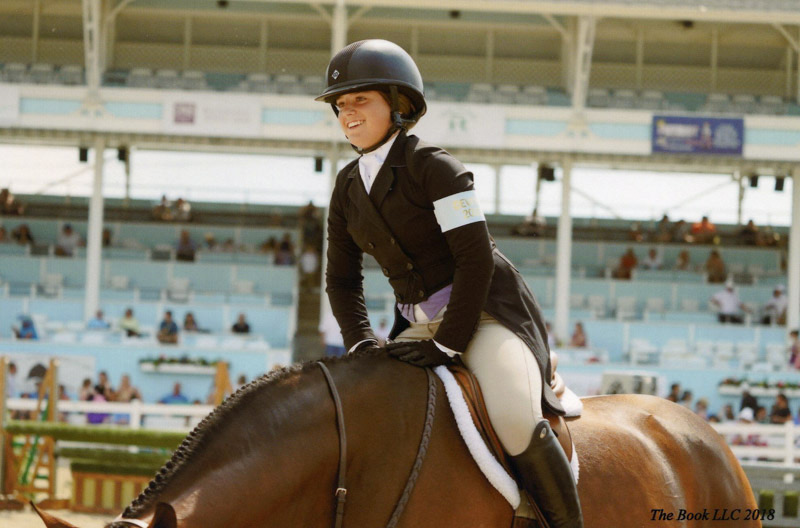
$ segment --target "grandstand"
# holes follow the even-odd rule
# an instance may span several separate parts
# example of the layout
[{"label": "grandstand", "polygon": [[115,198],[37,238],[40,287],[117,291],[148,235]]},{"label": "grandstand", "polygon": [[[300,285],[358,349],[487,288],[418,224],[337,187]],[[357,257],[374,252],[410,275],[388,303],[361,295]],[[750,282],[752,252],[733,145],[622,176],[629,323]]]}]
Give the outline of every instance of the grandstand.
[{"label": "grandstand", "polygon": [[[49,146],[117,152],[128,176],[139,152],[272,154],[325,161],[329,181],[353,153],[339,138],[330,110],[312,100],[325,84],[322,76],[333,49],[363,38],[387,38],[405,47],[418,63],[424,77],[430,111],[414,132],[468,163],[490,166],[500,190],[503,166],[534,168],[524,192],[539,200],[542,168],[554,167],[562,202],[536,238],[513,235],[523,216],[505,212],[498,190],[488,224],[499,248],[521,272],[559,338],[562,376],[582,395],[607,390],[605,375],[633,376],[645,371],[659,380],[659,396],[675,381],[707,401],[713,414],[739,401],[741,391],[723,385],[733,379],[765,384],[758,404],[770,406],[778,387],[800,386],[800,371],[788,368],[788,330],[800,327],[800,184],[800,56],[800,7],[790,1],[708,0],[700,6],[685,0],[593,0],[484,2],[367,0],[305,2],[254,0],[225,2],[172,0],[111,2],[3,0],[0,4],[0,145]],[[173,378],[141,369],[140,360],[165,355],[198,359],[227,358],[233,372],[253,377],[275,366],[316,357],[322,352],[317,331],[320,312],[328,306],[323,284],[303,290],[298,265],[282,265],[260,248],[265,241],[290,236],[298,258],[305,235],[300,208],[288,203],[192,203],[192,220],[154,220],[151,199],[103,197],[104,156],[93,156],[95,188],[89,196],[18,195],[26,214],[0,217],[8,234],[26,223],[36,244],[0,244],[0,355],[89,358],[93,371],[106,370],[114,381],[127,372],[151,402],[167,392]],[[725,174],[738,188],[738,221],[721,226],[710,244],[655,239],[656,218],[611,214],[599,219],[571,215],[572,173],[586,167],[618,171]],[[791,193],[791,225],[774,225],[770,244],[741,245],[738,231],[748,218],[747,191],[762,175]],[[721,324],[709,300],[723,285],[710,282],[702,263],[717,248],[748,312],[742,325]],[[364,274],[365,296],[373,325],[393,315],[395,298],[380,268],[367,257]],[[154,337],[166,309],[180,322],[190,310],[208,333],[182,333],[176,346],[161,345]],[[631,246],[641,262],[652,247],[663,261],[661,269],[635,268],[629,281],[614,278],[619,258]],[[726,126],[728,141],[706,147],[670,135],[670,129]],[[193,262],[178,260],[175,247],[184,229],[199,244],[208,237],[232,243],[231,251],[199,247]],[[787,285],[788,308],[785,323],[761,324],[764,306],[778,285]],[[56,255],[57,237],[68,222],[87,243],[68,257]],[[9,331],[21,316],[31,316],[40,335],[36,343],[16,340]],[[146,337],[130,338],[115,326],[127,308],[133,309]],[[211,378],[179,375],[192,399],[206,400]],[[102,309],[113,327],[107,332],[88,331],[85,324],[98,309]],[[569,347],[569,334],[577,321],[584,324],[590,347]],[[229,331],[240,312],[246,314],[252,333],[243,338]],[[800,387],[788,391],[793,416],[800,422]],[[0,171],[0,187],[15,187],[21,176]],[[631,239],[633,222],[643,225],[645,241]],[[677,270],[675,262],[687,250],[691,266]],[[107,229],[114,243],[101,247],[101,230]],[[186,120],[178,108],[195,112]]]}]

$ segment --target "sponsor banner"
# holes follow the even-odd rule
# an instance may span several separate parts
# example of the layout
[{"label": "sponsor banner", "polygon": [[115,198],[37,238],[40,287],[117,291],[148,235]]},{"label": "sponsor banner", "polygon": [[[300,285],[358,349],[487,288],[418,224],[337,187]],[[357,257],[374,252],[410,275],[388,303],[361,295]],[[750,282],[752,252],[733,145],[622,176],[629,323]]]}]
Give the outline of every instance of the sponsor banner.
[{"label": "sponsor banner", "polygon": [[444,146],[473,147],[504,147],[505,127],[505,113],[500,108],[465,104],[453,104],[432,102],[426,113],[412,132],[432,144]]},{"label": "sponsor banner", "polygon": [[208,96],[191,94],[167,96],[164,102],[163,124],[165,132],[172,133],[211,136],[259,136],[261,129],[261,104],[258,98],[253,97],[224,95],[225,96]]},{"label": "sponsor banner", "polygon": [[744,122],[742,118],[718,118],[654,115],[652,123],[652,152],[691,154],[734,155],[741,156],[744,142]]},{"label": "sponsor banner", "polygon": [[20,112],[20,96],[19,87],[15,86],[0,85],[0,126],[10,126],[18,123]]}]

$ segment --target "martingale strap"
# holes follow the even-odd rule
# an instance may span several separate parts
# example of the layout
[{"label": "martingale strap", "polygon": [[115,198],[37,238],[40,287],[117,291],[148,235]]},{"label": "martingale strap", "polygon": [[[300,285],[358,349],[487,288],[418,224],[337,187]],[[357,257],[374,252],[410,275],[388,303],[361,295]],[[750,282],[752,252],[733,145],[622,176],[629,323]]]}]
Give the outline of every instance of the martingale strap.
[{"label": "martingale strap", "polygon": [[[425,368],[428,382],[428,388],[425,425],[415,460],[402,494],[387,525],[387,528],[395,528],[405,508],[417,481],[422,464],[427,453],[435,417],[435,413],[437,390],[435,378],[430,368]],[[340,396],[330,372],[326,365],[319,360],[317,364],[321,369],[327,382],[335,407],[339,437],[340,450],[337,489],[335,493],[337,499],[336,516],[334,524],[334,528],[342,528],[344,509],[347,494],[346,481],[346,435],[344,419]]]}]

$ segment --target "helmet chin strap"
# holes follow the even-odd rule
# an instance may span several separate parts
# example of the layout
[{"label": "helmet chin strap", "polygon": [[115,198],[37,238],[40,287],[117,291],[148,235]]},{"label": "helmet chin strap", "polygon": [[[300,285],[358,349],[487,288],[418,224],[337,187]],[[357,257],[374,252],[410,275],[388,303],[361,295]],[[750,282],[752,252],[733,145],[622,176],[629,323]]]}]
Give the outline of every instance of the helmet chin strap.
[{"label": "helmet chin strap", "polygon": [[363,149],[352,144],[351,147],[360,155],[369,153],[379,148],[383,145],[399,130],[407,130],[408,126],[414,123],[415,121],[403,118],[399,110],[399,100],[397,87],[393,85],[390,88],[391,114],[391,124],[385,136],[375,144],[369,147]]}]

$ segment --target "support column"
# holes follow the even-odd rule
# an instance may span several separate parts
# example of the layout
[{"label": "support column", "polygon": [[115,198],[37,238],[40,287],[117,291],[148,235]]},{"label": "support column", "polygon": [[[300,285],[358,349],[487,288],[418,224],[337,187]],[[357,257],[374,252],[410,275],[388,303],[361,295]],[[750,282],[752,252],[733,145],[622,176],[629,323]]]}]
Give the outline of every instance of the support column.
[{"label": "support column", "polygon": [[85,55],[86,80],[89,93],[89,99],[99,99],[99,88],[102,77],[101,52],[102,43],[101,32],[101,4],[100,0],[83,0],[84,51]]},{"label": "support column", "polygon": [[740,169],[735,169],[733,176],[733,179],[737,182],[739,187],[738,191],[737,214],[737,225],[741,227],[743,224],[743,203],[745,195],[746,190],[743,177]]},{"label": "support column", "polygon": [[572,164],[571,160],[565,160],[562,164],[562,194],[561,213],[558,224],[557,237],[555,304],[555,320],[553,326],[557,337],[563,340],[567,338],[569,334],[568,326],[569,322],[570,294],[571,263],[572,222],[570,209],[571,199],[571,174]]},{"label": "support column", "polygon": [[502,165],[492,165],[495,173],[494,200],[494,214],[500,214],[501,204],[501,179]]},{"label": "support column", "polygon": [[332,38],[331,43],[332,49],[331,54],[334,54],[346,46],[347,42],[348,21],[347,16],[347,10],[345,4],[345,0],[337,0],[334,6],[331,24],[332,26]]},{"label": "support column", "polygon": [[636,85],[637,89],[641,90],[643,86],[644,51],[644,30],[640,27],[637,31],[636,40]]},{"label": "support column", "polygon": [[[323,210],[322,220],[324,233],[320,260],[321,278],[321,290],[320,299],[321,307],[320,314],[325,314],[330,311],[329,303],[326,291],[326,278],[328,239],[327,234],[327,228],[329,212],[329,207],[325,207]],[[339,155],[339,149],[333,144],[328,157],[330,165],[329,170],[329,196],[333,191],[338,173]]]},{"label": "support column", "polygon": [[101,138],[97,138],[94,143],[95,158],[93,188],[93,192],[90,199],[87,237],[86,266],[86,282],[84,312],[84,320],[87,321],[92,318],[99,307],[99,296],[101,280],[101,260],[103,213],[103,179],[105,140]]},{"label": "support column", "polygon": [[796,166],[792,173],[792,222],[790,228],[789,250],[787,267],[788,289],[787,330],[797,329],[800,324],[800,166]]},{"label": "support column", "polygon": [[711,90],[712,92],[717,90],[718,64],[718,32],[717,28],[712,28],[711,33],[711,46],[710,69],[711,75],[710,80]]},{"label": "support column", "polygon": [[35,0],[34,3],[32,35],[31,58],[31,63],[38,63],[38,49],[40,37],[40,29],[41,7],[41,0]]}]

